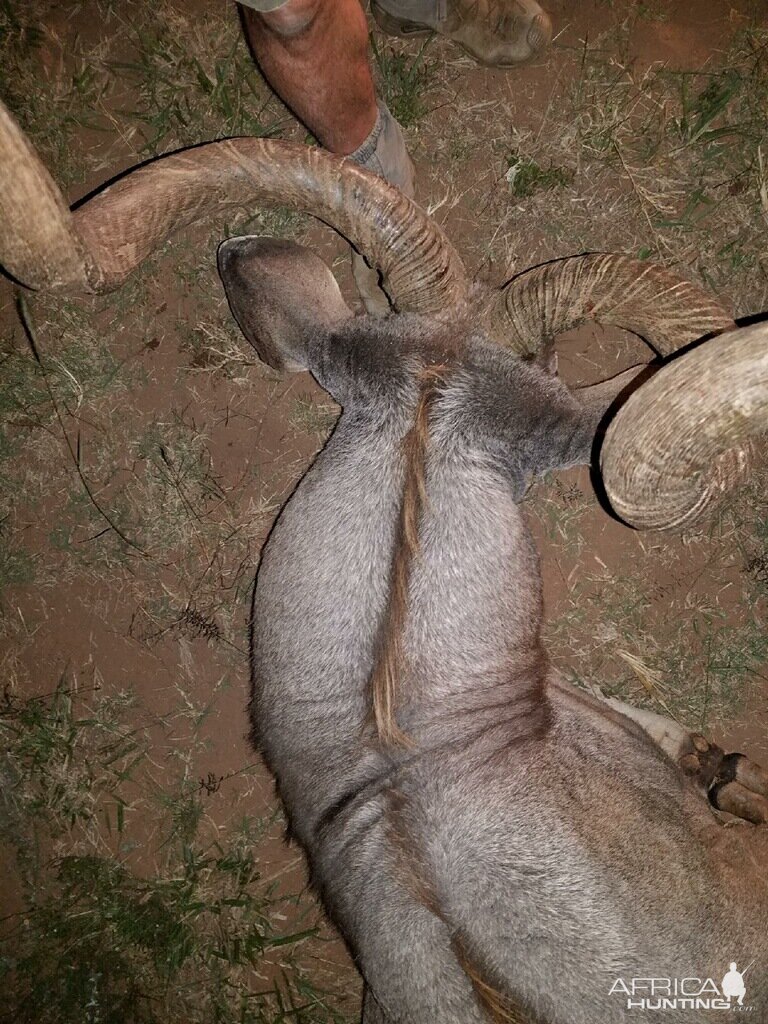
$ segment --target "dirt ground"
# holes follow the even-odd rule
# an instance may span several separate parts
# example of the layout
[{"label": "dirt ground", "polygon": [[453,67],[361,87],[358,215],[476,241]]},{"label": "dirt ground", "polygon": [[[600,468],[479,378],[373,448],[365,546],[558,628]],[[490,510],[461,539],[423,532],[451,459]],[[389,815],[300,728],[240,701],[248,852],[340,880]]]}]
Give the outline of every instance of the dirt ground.
[{"label": "dirt ground", "polygon": [[[306,374],[283,379],[258,363],[231,322],[214,269],[215,242],[234,230],[294,235],[330,260],[352,302],[347,248],[326,229],[283,211],[242,213],[192,230],[166,247],[118,294],[94,299],[30,296],[27,301],[40,361],[22,331],[11,284],[0,282],[0,479],[0,593],[9,792],[2,861],[7,867],[4,970],[19,971],[13,947],[29,948],[22,984],[40,968],[33,949],[56,951],[55,927],[36,928],[48,896],[81,909],[88,893],[61,879],[61,856],[110,858],[130,872],[143,906],[171,879],[188,878],[191,850],[205,860],[205,896],[196,896],[224,932],[222,851],[250,851],[248,884],[259,888],[259,907],[241,902],[229,936],[253,910],[263,939],[263,958],[213,951],[248,992],[255,963],[260,1016],[201,1014],[200,1020],[352,1020],[357,1012],[358,978],[306,891],[299,852],[285,843],[269,777],[247,742],[247,607],[259,551],[276,513],[331,429],[336,408]],[[544,260],[591,250],[619,250],[674,265],[710,289],[743,319],[768,309],[768,144],[768,18],[759,2],[556,1],[549,6],[556,28],[555,44],[541,62],[511,72],[483,68],[440,39],[400,44],[373,30],[376,79],[404,124],[418,172],[418,200],[439,221],[473,272],[495,283]],[[535,486],[528,500],[529,518],[541,550],[551,655],[566,676],[674,716],[768,762],[767,593],[768,517],[764,470],[758,465],[753,483],[706,528],[681,536],[637,534],[609,517],[597,502],[587,470],[562,473]],[[267,133],[303,141],[306,137],[252,69],[232,5],[220,3],[5,2],[0,9],[0,91],[73,203],[112,175],[155,153],[226,134]],[[638,338],[593,326],[561,339],[560,371],[572,383],[598,381],[649,355]],[[143,979],[151,974],[143,941],[125,957]],[[283,946],[271,940],[305,929],[314,935]],[[235,984],[216,975],[228,1007]],[[193,911],[164,905],[187,926]],[[189,1005],[202,1005],[185,974]]]}]

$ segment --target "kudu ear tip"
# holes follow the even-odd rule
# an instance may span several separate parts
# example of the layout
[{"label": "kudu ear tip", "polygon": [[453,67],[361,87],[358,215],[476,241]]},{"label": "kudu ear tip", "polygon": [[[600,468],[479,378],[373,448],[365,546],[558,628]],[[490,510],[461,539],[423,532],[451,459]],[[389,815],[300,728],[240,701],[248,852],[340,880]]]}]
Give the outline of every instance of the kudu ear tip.
[{"label": "kudu ear tip", "polygon": [[272,266],[279,260],[293,262],[308,258],[321,264],[318,257],[296,242],[270,236],[252,235],[230,236],[220,243],[217,250],[217,267],[226,289],[228,277],[241,276],[244,281],[265,269],[267,263]]},{"label": "kudu ear tip", "polygon": [[254,254],[259,247],[253,243],[262,243],[269,240],[259,236],[244,235],[246,236],[232,236],[222,241],[219,245],[217,251],[217,266],[221,276],[235,269],[237,262]]},{"label": "kudu ear tip", "polygon": [[237,249],[237,243],[241,240],[238,238],[227,238],[218,244],[217,253],[217,267],[220,273],[226,271],[232,258],[236,255]]},{"label": "kudu ear tip", "polygon": [[217,267],[231,312],[247,340],[255,347],[263,360],[277,369],[282,369],[282,363],[271,350],[263,351],[259,336],[261,332],[255,329],[253,310],[254,296],[259,297],[258,266],[253,266],[253,257],[257,254],[253,243],[263,241],[256,236],[234,236],[221,241],[217,250]]}]

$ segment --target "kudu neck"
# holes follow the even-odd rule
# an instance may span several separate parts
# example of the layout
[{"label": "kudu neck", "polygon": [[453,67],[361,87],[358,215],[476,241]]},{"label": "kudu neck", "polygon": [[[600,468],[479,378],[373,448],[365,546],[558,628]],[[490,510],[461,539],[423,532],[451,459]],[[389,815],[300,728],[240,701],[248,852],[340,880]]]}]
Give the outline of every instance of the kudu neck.
[{"label": "kudu neck", "polygon": [[[477,722],[537,718],[537,705],[543,705],[545,662],[540,640],[542,606],[538,558],[509,482],[482,451],[461,436],[449,436],[456,414],[448,397],[449,423],[440,423],[441,401],[450,387],[450,371],[442,366],[425,368],[419,379],[419,395],[412,421],[402,443],[403,483],[400,511],[394,534],[388,603],[381,626],[372,677],[371,689],[378,736],[384,746],[409,745],[399,722],[421,731],[444,733],[448,723],[474,715]],[[438,445],[431,444],[433,432],[443,435]]]}]

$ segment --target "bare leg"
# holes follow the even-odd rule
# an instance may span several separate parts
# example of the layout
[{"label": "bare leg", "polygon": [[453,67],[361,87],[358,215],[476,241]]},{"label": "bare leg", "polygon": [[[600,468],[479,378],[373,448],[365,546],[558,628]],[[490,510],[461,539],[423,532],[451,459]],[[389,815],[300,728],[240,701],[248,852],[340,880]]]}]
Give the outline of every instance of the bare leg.
[{"label": "bare leg", "polygon": [[[270,6],[273,0],[245,0],[241,7],[245,31],[254,55],[270,85],[327,150],[350,158],[397,186],[409,196],[414,196],[414,172],[400,127],[383,104],[377,104],[368,58],[368,27],[359,0],[287,0],[272,10],[259,12],[244,4],[251,2],[256,6]],[[367,312],[385,316],[391,309],[377,270],[369,267],[360,254],[353,252],[352,265],[354,279]]]},{"label": "bare leg", "polygon": [[246,34],[254,55],[270,85],[302,123],[306,125],[324,147],[337,154],[347,155],[358,149],[371,132],[377,119],[377,106],[368,58],[368,32],[366,20],[359,0],[289,0],[284,5],[268,13],[259,13],[247,7],[242,8]]}]

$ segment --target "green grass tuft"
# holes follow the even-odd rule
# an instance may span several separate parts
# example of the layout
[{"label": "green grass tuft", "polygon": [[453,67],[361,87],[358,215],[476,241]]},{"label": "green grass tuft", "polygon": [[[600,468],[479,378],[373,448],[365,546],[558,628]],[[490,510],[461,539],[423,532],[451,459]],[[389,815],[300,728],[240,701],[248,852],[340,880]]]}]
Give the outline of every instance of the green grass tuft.
[{"label": "green grass tuft", "polygon": [[291,977],[292,953],[319,931],[313,921],[285,926],[292,897],[278,895],[274,882],[263,880],[257,847],[270,823],[258,819],[242,820],[224,836],[207,825],[204,801],[215,790],[181,771],[152,793],[148,730],[134,726],[137,709],[126,696],[92,698],[88,705],[62,681],[49,697],[21,700],[7,693],[0,705],[1,777],[0,840],[21,889],[23,907],[1,924],[0,975],[6,1011],[19,1024],[162,1024],[217,1021],[221,1024],[276,1024],[280,1021],[337,1022],[343,1019],[298,971]]},{"label": "green grass tuft", "polygon": [[425,56],[431,37],[427,38],[414,55],[396,50],[393,46],[381,46],[373,34],[369,37],[377,75],[380,95],[387,104],[392,114],[402,127],[407,129],[416,126],[426,116],[430,109],[429,90],[437,75],[439,64]]},{"label": "green grass tuft", "polygon": [[514,152],[508,158],[508,168],[506,177],[511,193],[520,198],[527,198],[539,192],[546,192],[566,187],[573,181],[574,172],[564,167],[550,166],[544,169],[534,160]]}]

